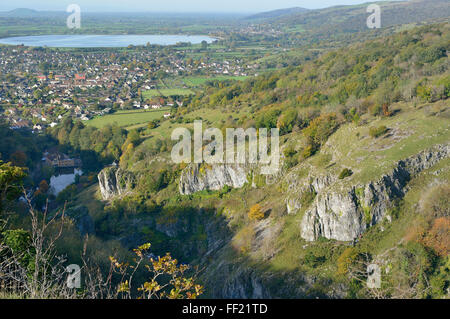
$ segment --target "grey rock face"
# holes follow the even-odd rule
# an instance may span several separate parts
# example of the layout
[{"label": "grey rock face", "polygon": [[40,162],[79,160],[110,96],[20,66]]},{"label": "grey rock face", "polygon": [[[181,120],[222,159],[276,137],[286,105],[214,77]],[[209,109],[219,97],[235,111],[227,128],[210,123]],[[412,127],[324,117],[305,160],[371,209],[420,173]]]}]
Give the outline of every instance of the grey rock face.
[{"label": "grey rock face", "polygon": [[183,170],[180,178],[179,189],[180,194],[186,195],[205,190],[221,190],[225,185],[235,188],[242,188],[247,181],[248,183],[246,171],[242,166],[227,164],[220,164],[209,167],[202,167],[198,164],[191,164]]},{"label": "grey rock face", "polygon": [[[325,189],[321,192],[319,191],[310,209],[306,211],[301,223],[301,235],[305,240],[312,241],[316,240],[320,237],[342,241],[351,241],[363,233],[367,228],[376,224],[384,218],[394,199],[403,197],[407,189],[407,184],[412,177],[420,172],[433,166],[450,154],[450,145],[440,145],[404,160],[398,161],[392,172],[383,176],[378,180],[362,186],[356,186],[338,193]],[[292,202],[287,202],[288,208],[292,209]]]},{"label": "grey rock face", "polygon": [[249,268],[230,264],[223,264],[219,266],[221,272],[217,274],[220,278],[219,279],[209,292],[212,298],[227,299],[256,299],[271,298],[269,291],[264,286],[256,271]]},{"label": "grey rock face", "polygon": [[134,176],[129,172],[127,172],[118,167],[113,166],[103,169],[98,175],[99,185],[101,193],[103,199],[106,200],[110,199],[116,196],[119,196],[124,194],[130,190],[134,182]]}]

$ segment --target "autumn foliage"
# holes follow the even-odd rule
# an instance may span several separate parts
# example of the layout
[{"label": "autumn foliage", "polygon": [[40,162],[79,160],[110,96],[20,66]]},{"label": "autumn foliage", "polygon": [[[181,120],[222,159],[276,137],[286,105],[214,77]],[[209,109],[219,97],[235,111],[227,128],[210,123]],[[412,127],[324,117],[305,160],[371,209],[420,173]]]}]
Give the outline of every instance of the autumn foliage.
[{"label": "autumn foliage", "polygon": [[426,235],[422,240],[423,244],[428,247],[432,248],[438,255],[444,257],[450,254],[450,217],[441,217],[443,218],[438,218],[434,220],[433,225]]},{"label": "autumn foliage", "polygon": [[196,283],[196,276],[188,276],[187,274],[191,267],[185,264],[181,264],[167,253],[164,257],[148,257],[148,250],[152,246],[148,243],[133,250],[137,257],[134,259],[135,264],[122,263],[112,256],[109,258],[115,273],[119,274],[122,278],[117,287],[117,293],[124,298],[131,298],[133,276],[138,268],[146,262],[144,266],[149,274],[149,279],[139,287],[137,287],[137,291],[139,299],[195,299],[203,293],[203,286]]},{"label": "autumn foliage", "polygon": [[249,211],[248,216],[250,220],[260,220],[264,218],[264,213],[261,206],[258,204],[256,204],[252,206]]}]

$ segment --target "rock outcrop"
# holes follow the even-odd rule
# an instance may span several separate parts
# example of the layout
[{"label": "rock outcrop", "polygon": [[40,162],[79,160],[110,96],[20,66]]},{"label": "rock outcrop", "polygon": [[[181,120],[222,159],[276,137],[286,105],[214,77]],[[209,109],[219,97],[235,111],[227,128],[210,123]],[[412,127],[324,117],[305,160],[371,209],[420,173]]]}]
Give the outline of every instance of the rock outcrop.
[{"label": "rock outcrop", "polygon": [[182,171],[179,183],[179,190],[180,194],[186,195],[205,190],[220,190],[225,186],[229,186],[233,188],[240,188],[244,186],[244,184],[248,182],[247,175],[245,168],[239,165],[231,164],[219,164],[210,166],[197,164],[191,164]]},{"label": "rock outcrop", "polygon": [[[383,176],[378,180],[361,186],[354,186],[346,190],[336,191],[336,188],[329,189],[325,187],[318,191],[313,203],[303,216],[301,224],[301,235],[305,240],[312,241],[316,240],[320,237],[342,241],[349,241],[353,240],[363,233],[367,228],[374,225],[386,217],[393,200],[403,197],[407,189],[407,184],[413,176],[433,166],[450,154],[450,145],[439,145],[409,158],[398,162],[390,173]],[[290,199],[287,203],[289,211],[297,206]]]},{"label": "rock outcrop", "polygon": [[131,173],[124,170],[116,166],[111,166],[103,169],[98,175],[99,185],[102,197],[104,200],[108,200],[116,196],[119,196],[125,194],[130,191],[134,183],[134,177]]}]

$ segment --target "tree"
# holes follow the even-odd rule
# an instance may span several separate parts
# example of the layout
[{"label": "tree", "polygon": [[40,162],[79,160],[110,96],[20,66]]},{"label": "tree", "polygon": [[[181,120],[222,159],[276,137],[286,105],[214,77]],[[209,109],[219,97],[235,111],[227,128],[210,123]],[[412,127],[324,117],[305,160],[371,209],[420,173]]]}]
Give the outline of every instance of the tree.
[{"label": "tree", "polygon": [[135,129],[132,129],[128,134],[127,140],[131,143],[134,145],[132,146],[137,146],[139,144],[140,140],[140,136],[139,132]]},{"label": "tree", "polygon": [[5,207],[6,202],[14,199],[20,194],[21,190],[21,185],[22,179],[26,176],[24,168],[14,166],[10,163],[5,163],[0,160],[0,213],[2,213]]},{"label": "tree", "polygon": [[64,217],[64,211],[55,213],[51,218],[47,214],[47,207],[43,213],[34,210],[30,200],[25,193],[24,196],[28,204],[31,224],[31,229],[29,232],[21,230],[12,230],[3,232],[4,239],[0,243],[0,279],[4,282],[14,283],[13,289],[15,293],[23,294],[27,297],[32,298],[60,298],[69,297],[73,292],[68,291],[65,280],[67,273],[64,265],[64,258],[56,255],[56,240],[61,236],[65,220]]},{"label": "tree", "polygon": [[[148,258],[149,263],[145,267],[150,274],[150,279],[139,287],[137,289],[141,299],[195,299],[203,293],[203,287],[196,283],[196,274],[193,276],[187,276],[187,272],[191,267],[184,264],[180,264],[167,253],[165,256],[156,258],[152,257]],[[117,297],[132,298],[132,289],[133,277],[137,270],[147,258],[145,256],[152,244],[148,243],[138,247],[134,252],[136,254],[135,265],[131,266],[127,263],[120,263],[115,257],[110,257],[111,264],[114,270],[121,278],[120,282],[117,287]]]},{"label": "tree", "polygon": [[15,152],[10,156],[11,161],[14,166],[25,167],[27,162],[27,155],[22,151],[19,150]]},{"label": "tree", "polygon": [[49,186],[46,180],[42,180],[39,184],[39,190],[43,193],[47,193],[49,189]]},{"label": "tree", "polygon": [[307,128],[303,131],[305,136],[310,139],[314,145],[321,145],[326,142],[329,136],[334,133],[339,126],[339,123],[335,113],[331,113],[329,114],[324,114],[314,119]]},{"label": "tree", "polygon": [[298,115],[296,110],[292,108],[291,108],[281,114],[277,122],[277,128],[279,128],[282,135],[291,132],[293,127],[295,124]]}]

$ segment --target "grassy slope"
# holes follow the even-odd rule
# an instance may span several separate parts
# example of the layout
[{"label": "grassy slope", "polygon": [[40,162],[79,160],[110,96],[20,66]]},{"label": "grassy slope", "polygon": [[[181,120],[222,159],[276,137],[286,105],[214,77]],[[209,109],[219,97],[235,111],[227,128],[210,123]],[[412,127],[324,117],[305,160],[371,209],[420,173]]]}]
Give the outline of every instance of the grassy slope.
[{"label": "grassy slope", "polygon": [[[320,152],[332,154],[334,164],[333,171],[337,174],[345,167],[352,169],[355,174],[345,180],[344,185],[359,183],[363,184],[375,179],[388,172],[392,169],[397,161],[416,154],[433,145],[448,142],[450,138],[449,122],[447,102],[443,101],[432,105],[426,104],[416,108],[401,104],[392,106],[399,113],[394,117],[374,119],[369,125],[359,126],[352,124],[347,124],[331,137]],[[389,129],[388,133],[378,138],[369,137],[369,127],[378,127],[384,125]]]}]

